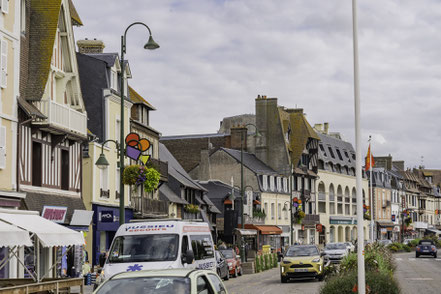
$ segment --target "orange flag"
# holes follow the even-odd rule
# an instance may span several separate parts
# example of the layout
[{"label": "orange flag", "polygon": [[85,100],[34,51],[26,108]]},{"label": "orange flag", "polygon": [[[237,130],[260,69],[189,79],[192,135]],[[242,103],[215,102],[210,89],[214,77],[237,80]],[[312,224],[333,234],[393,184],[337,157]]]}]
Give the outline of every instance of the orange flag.
[{"label": "orange flag", "polygon": [[371,156],[370,145],[369,143],[368,152],[366,158],[365,167],[365,171],[367,171],[372,168],[375,164],[375,162],[373,156],[372,154]]}]

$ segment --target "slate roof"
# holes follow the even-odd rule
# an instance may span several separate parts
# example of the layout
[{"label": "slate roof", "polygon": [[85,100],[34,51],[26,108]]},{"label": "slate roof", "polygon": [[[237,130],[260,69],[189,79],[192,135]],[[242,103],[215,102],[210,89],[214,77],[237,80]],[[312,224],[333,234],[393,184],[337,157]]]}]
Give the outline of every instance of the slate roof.
[{"label": "slate roof", "polygon": [[131,87],[129,85],[129,97],[132,102],[136,103],[140,103],[144,104],[150,108],[152,110],[156,110],[156,108],[154,107],[148,102],[138,93]]},{"label": "slate roof", "polygon": [[[320,145],[323,145],[324,151],[319,147],[319,159],[323,160],[326,163],[340,164],[342,166],[346,166],[350,168],[355,168],[356,163],[355,160],[355,151],[351,143],[341,140],[331,136],[320,133],[317,133],[321,140]],[[330,147],[334,156],[333,158],[329,149]],[[340,160],[339,152],[341,156]]]},{"label": "slate roof", "polygon": [[307,143],[310,138],[320,140],[320,138],[308,122],[302,111],[304,110],[288,113],[281,107],[279,107],[279,118],[280,116],[283,132],[284,135],[290,127],[291,131],[290,139],[288,147],[291,152],[291,160],[294,164],[296,166],[300,159]]},{"label": "slate roof", "polygon": [[221,212],[214,204],[205,193],[203,196],[203,200],[208,206],[209,211],[213,213],[220,214],[221,214]]},{"label": "slate roof", "polygon": [[83,54],[100,60],[105,61],[108,67],[112,67],[115,63],[115,62],[119,55],[117,54],[119,53],[86,53],[88,54]]},{"label": "slate roof", "polygon": [[49,76],[50,65],[52,57],[53,49],[61,6],[61,0],[47,0],[43,1],[39,0],[31,0],[30,5],[29,44],[29,50],[28,77],[27,88],[25,94],[25,99],[30,100],[40,100],[44,92],[47,80]]},{"label": "slate roof", "polygon": [[73,197],[57,195],[45,194],[36,193],[32,192],[27,192],[24,201],[26,206],[28,210],[33,210],[37,211],[42,212],[45,205],[67,207],[66,217],[64,223],[69,224],[71,220],[74,210],[86,210],[83,200],[79,197]]},{"label": "slate roof", "polygon": [[201,186],[188,175],[188,174],[178,162],[165,146],[165,145],[159,142],[159,157],[161,161],[168,162],[168,174],[173,177],[179,182],[183,185],[187,187],[199,190],[206,191],[206,189]]},{"label": "slate roof", "polygon": [[[252,171],[257,174],[274,175],[278,175],[278,173],[270,167],[260,160],[253,154],[244,151],[243,154],[243,165]],[[220,150],[222,150],[238,161],[240,164],[241,160],[241,151],[239,150],[224,148],[220,148]]]},{"label": "slate roof", "polygon": [[221,137],[229,136],[225,134],[214,133],[212,134],[199,134],[181,135],[165,136],[161,137],[161,141],[166,140],[186,139],[188,139],[204,138]]},{"label": "slate roof", "polygon": [[160,186],[159,191],[159,196],[161,200],[164,200],[169,201],[173,203],[184,204],[184,205],[189,203],[184,199],[183,199],[173,192],[168,185],[164,184]]}]

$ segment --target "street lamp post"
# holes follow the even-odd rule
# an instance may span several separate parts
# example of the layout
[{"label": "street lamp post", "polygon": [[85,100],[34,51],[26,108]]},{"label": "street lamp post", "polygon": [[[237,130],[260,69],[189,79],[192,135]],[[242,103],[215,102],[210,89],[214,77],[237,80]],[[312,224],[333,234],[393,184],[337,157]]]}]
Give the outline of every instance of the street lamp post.
[{"label": "street lamp post", "polygon": [[125,150],[123,142],[124,142],[124,92],[125,88],[124,75],[124,55],[126,52],[126,38],[127,32],[132,26],[136,25],[140,25],[144,26],[148,29],[149,35],[148,42],[144,45],[144,49],[153,50],[161,47],[153,40],[150,28],[145,24],[141,22],[134,22],[125,29],[124,35],[121,36],[121,56],[120,65],[121,69],[120,84],[120,104],[121,109],[120,120],[120,133],[119,156],[120,178],[120,212],[119,221],[120,225],[124,224],[125,220],[125,197],[123,180],[124,164],[124,150]]}]

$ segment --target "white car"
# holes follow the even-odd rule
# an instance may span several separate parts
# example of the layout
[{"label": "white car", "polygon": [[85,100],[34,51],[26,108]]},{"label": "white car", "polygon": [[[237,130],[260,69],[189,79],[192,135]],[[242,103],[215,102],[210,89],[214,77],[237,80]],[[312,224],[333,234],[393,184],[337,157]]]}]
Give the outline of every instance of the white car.
[{"label": "white car", "polygon": [[340,263],[343,258],[347,256],[349,252],[346,244],[344,243],[328,243],[325,247],[323,252],[323,256],[324,254],[326,260],[327,260],[331,263]]},{"label": "white car", "polygon": [[117,293],[136,294],[140,293],[163,294],[186,294],[211,293],[228,294],[225,286],[217,274],[211,270],[183,269],[167,269],[165,270],[148,270],[119,273],[108,279],[97,288],[93,293],[96,294],[112,294]]},{"label": "white car", "polygon": [[355,246],[350,242],[345,242],[345,246],[346,245],[349,252],[349,253],[354,252],[355,252]]}]

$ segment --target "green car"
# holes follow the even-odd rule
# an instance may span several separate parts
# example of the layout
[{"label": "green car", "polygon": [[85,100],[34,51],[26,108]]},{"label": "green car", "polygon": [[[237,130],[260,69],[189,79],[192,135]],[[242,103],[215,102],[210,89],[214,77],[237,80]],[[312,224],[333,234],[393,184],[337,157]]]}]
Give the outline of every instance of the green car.
[{"label": "green car", "polygon": [[93,293],[96,294],[111,294],[115,293],[134,294],[142,293],[157,294],[184,294],[211,293],[228,294],[227,290],[219,277],[214,271],[210,270],[184,269],[167,269],[163,270],[137,271],[126,272],[114,275],[99,286]]},{"label": "green car", "polygon": [[289,247],[280,264],[281,283],[286,283],[290,278],[297,279],[314,279],[323,280],[324,261],[320,254],[320,252],[316,245],[295,245],[290,247]]}]

